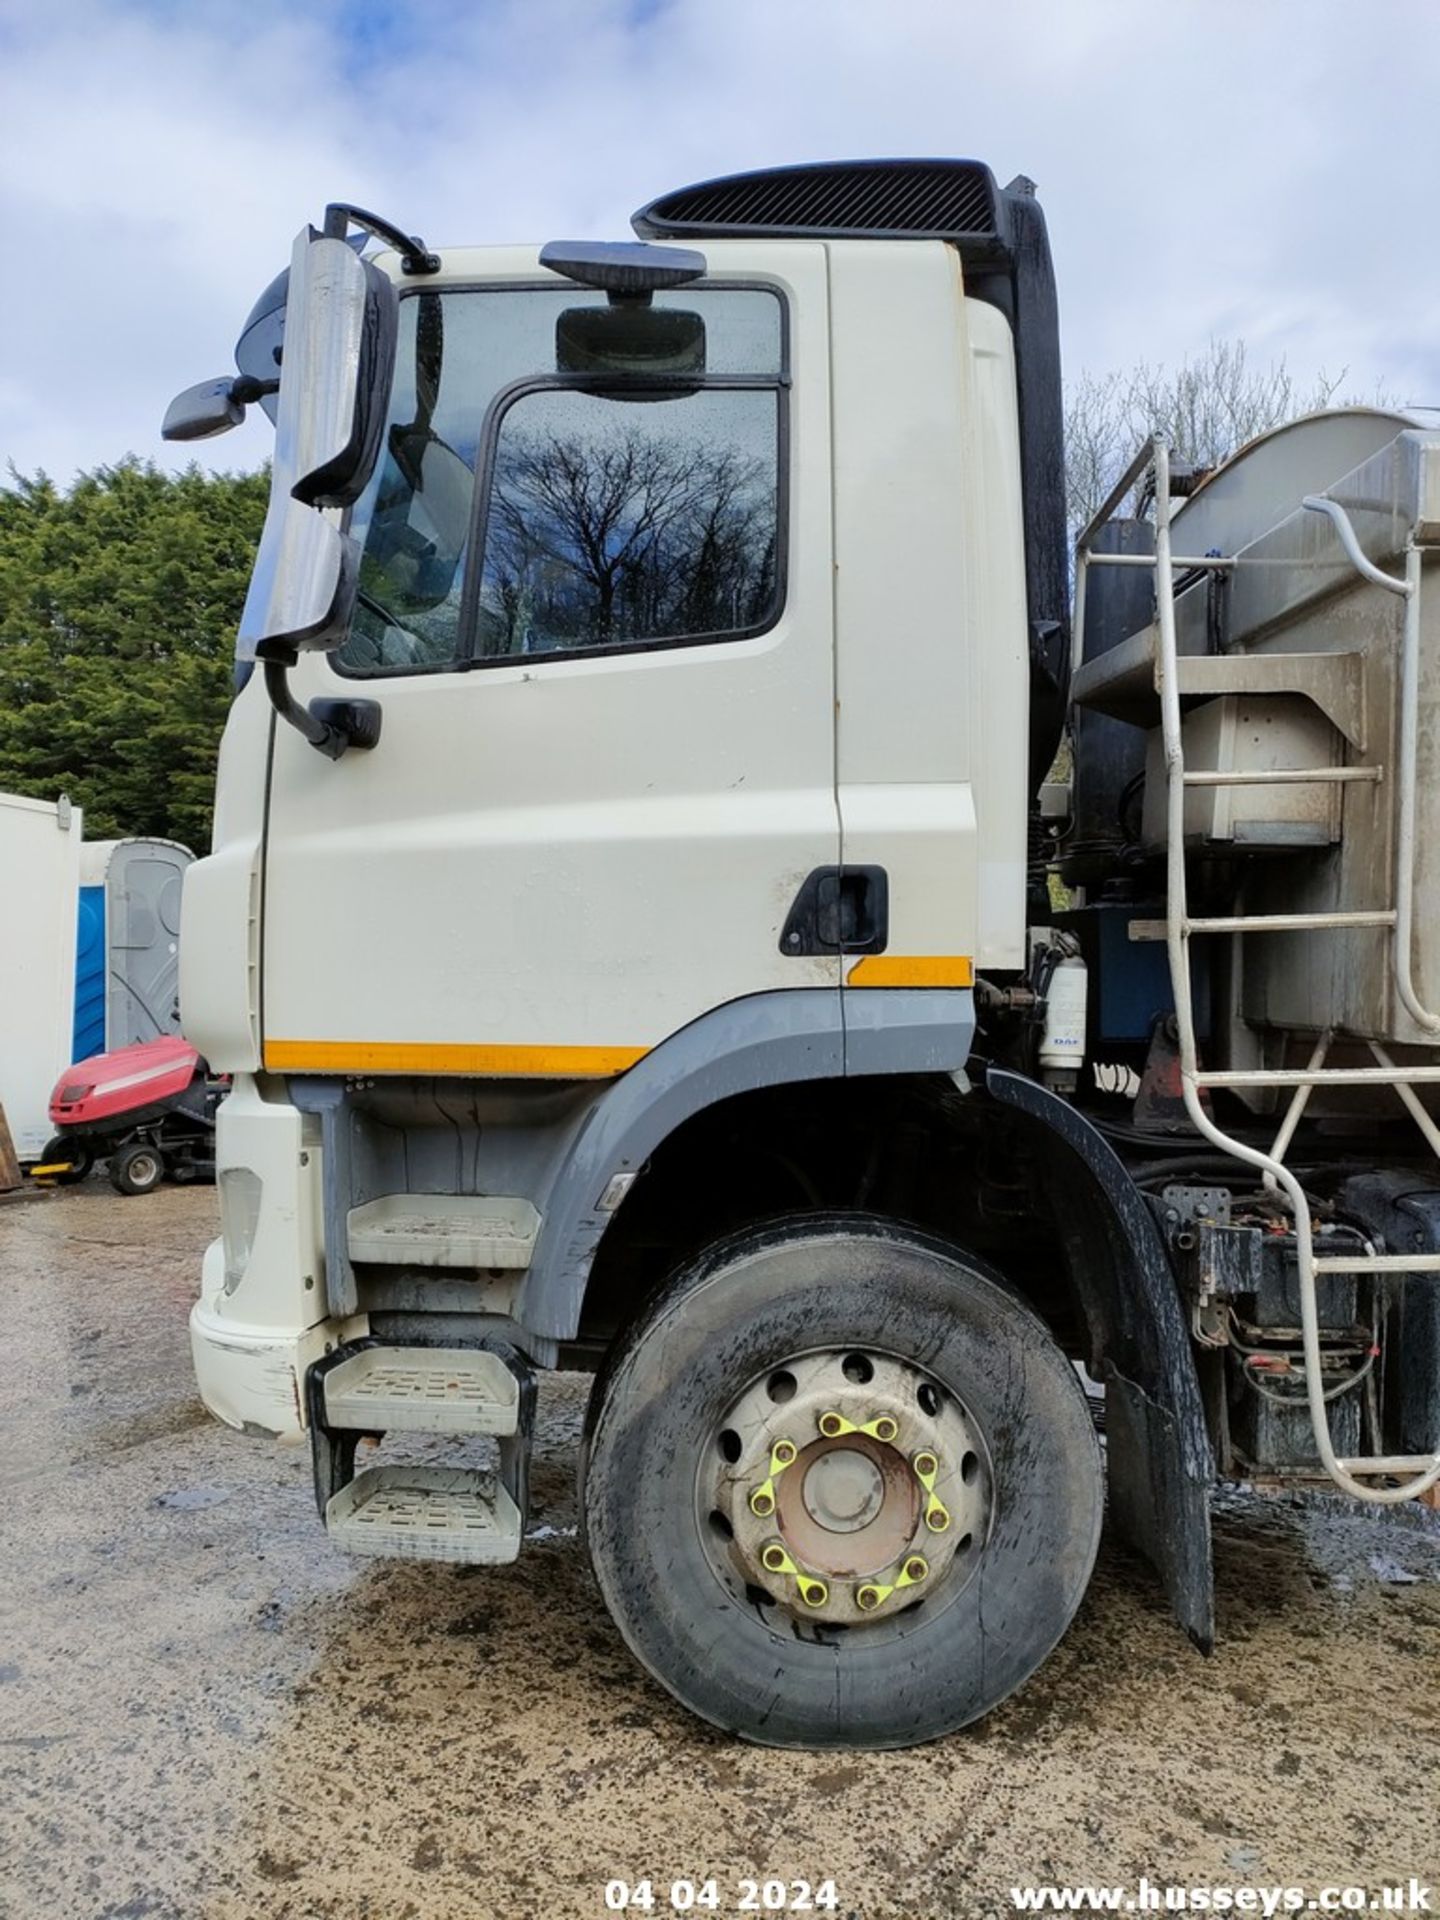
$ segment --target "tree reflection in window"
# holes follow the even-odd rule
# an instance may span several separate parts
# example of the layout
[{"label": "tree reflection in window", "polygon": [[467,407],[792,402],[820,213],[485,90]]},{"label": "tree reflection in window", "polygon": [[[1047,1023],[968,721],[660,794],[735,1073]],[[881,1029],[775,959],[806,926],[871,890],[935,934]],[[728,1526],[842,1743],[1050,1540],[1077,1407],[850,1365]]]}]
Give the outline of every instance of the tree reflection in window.
[{"label": "tree reflection in window", "polygon": [[741,633],[764,626],[773,611],[777,572],[777,395],[774,390],[708,389],[662,400],[618,399],[581,389],[550,389],[520,397],[500,423],[487,521],[479,651],[486,655],[531,654]]}]

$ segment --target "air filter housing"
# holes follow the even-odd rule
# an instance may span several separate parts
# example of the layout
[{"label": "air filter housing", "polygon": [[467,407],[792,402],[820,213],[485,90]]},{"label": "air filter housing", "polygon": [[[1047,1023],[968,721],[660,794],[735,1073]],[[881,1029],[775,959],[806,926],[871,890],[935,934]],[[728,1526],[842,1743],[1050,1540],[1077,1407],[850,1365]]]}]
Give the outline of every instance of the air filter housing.
[{"label": "air filter housing", "polygon": [[665,193],[634,214],[632,225],[643,238],[710,237],[926,238],[950,241],[969,259],[1002,261],[1008,257],[1006,207],[988,167],[976,161],[949,159],[878,159],[787,166],[732,175]]}]

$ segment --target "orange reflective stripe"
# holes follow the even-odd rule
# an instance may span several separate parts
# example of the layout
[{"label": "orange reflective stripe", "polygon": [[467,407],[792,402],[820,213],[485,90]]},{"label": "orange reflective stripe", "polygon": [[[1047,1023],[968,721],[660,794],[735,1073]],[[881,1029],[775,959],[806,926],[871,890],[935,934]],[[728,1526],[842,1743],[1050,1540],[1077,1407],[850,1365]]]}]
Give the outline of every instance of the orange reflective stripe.
[{"label": "orange reflective stripe", "polygon": [[973,964],[970,956],[910,956],[880,954],[864,956],[856,961],[845,978],[848,987],[931,987],[957,988],[973,986]]},{"label": "orange reflective stripe", "polygon": [[642,1047],[480,1045],[452,1044],[283,1040],[267,1040],[263,1055],[268,1070],[355,1074],[377,1073],[528,1077],[612,1077],[628,1070],[650,1050]]}]

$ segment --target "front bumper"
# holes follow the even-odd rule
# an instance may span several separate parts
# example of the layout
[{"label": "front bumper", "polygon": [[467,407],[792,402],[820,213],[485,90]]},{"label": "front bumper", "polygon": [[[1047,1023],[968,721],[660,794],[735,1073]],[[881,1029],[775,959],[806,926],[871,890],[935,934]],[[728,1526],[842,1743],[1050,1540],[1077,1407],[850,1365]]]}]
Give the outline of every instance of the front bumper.
[{"label": "front bumper", "polygon": [[204,1293],[191,1312],[189,1321],[193,1362],[199,1391],[207,1408],[226,1424],[241,1430],[298,1443],[306,1432],[303,1385],[308,1367],[339,1343],[365,1334],[368,1325],[363,1316],[345,1321],[324,1321],[303,1330],[238,1322],[217,1312],[224,1261],[222,1244],[217,1239],[207,1251],[204,1266]]}]

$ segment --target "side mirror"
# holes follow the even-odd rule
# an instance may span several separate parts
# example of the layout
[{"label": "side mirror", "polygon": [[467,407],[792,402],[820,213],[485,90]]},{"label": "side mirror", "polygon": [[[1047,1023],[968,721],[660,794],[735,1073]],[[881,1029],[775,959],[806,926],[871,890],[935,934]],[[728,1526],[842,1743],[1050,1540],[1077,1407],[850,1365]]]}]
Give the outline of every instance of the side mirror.
[{"label": "side mirror", "polygon": [[227,375],[197,384],[179,394],[170,404],[164,417],[161,431],[163,440],[183,442],[213,437],[241,424],[246,409],[232,394],[233,378]]},{"label": "side mirror", "polygon": [[270,502],[239,632],[238,657],[286,662],[302,649],[332,649],[344,639],[356,577],[353,544],[320,509],[344,507],[358,498],[376,464],[393,371],[398,308],[392,283],[342,239],[318,235],[307,227],[295,241],[289,275]]},{"label": "side mirror", "polygon": [[292,258],[277,428],[277,456],[288,429],[294,434],[291,496],[313,507],[346,507],[359,498],[376,465],[393,374],[398,330],[398,303],[390,280],[339,238],[315,237],[302,247],[301,235]]},{"label": "side mirror", "polygon": [[303,707],[290,692],[288,671],[302,650],[333,650],[345,637],[358,578],[357,545],[325,510],[344,508],[359,497],[376,464],[394,367],[398,317],[396,295],[388,279],[333,233],[322,235],[307,227],[296,238],[289,271],[270,501],[238,634],[237,659],[261,661],[268,696],[280,716],[319,750],[336,759],[351,747],[373,748],[380,736],[381,709],[372,701],[317,701]]}]

